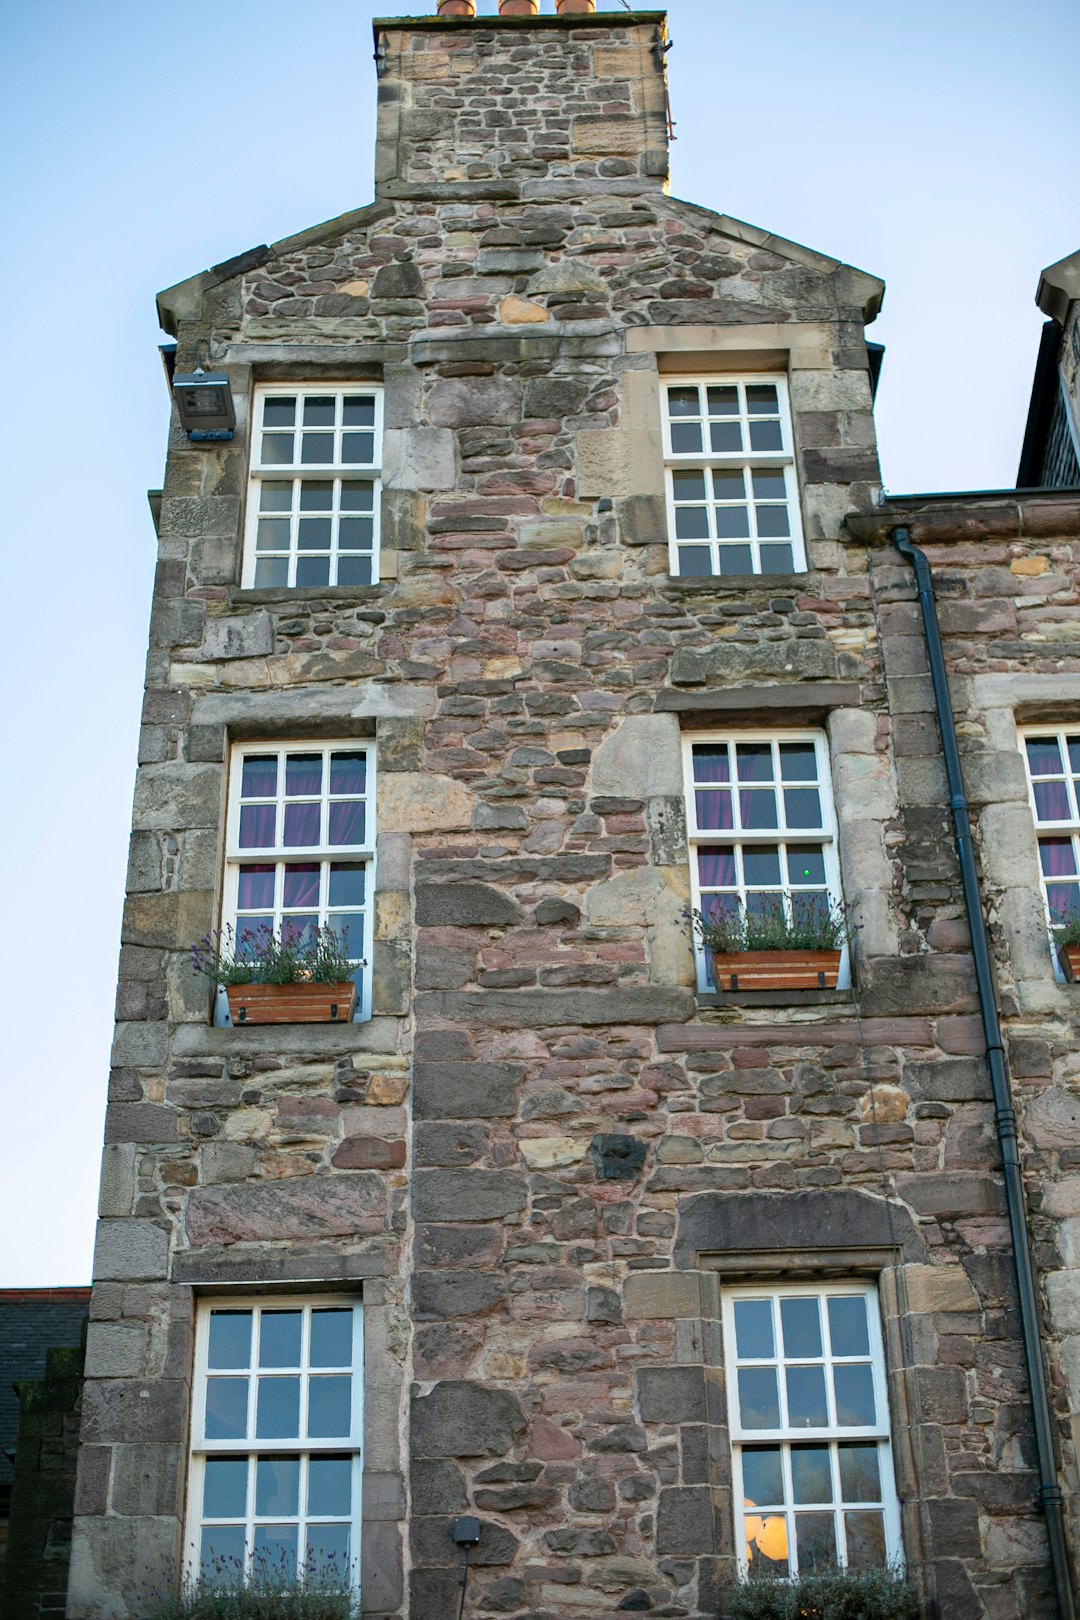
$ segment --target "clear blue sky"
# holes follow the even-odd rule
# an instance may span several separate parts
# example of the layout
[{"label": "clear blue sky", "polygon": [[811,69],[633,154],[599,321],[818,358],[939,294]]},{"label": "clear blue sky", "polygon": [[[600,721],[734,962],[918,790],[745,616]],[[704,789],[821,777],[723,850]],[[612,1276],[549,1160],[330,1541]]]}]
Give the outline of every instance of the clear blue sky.
[{"label": "clear blue sky", "polygon": [[[0,119],[6,251],[0,276],[7,484],[4,849],[7,853],[5,1174],[0,1189],[0,1286],[76,1284],[88,1279],[154,542],[144,491],[161,483],[167,420],[153,294],[208,265],[365,203],[371,196],[374,83],[370,20],[392,8],[365,0],[325,0],[312,10],[281,0],[177,8],[148,0],[40,0],[7,10]],[[1080,246],[1076,169],[1080,11],[1074,0],[830,0],[741,5],[728,0],[670,0],[674,193],[847,260],[888,280],[885,310],[870,335],[889,346],[877,413],[885,480],[893,492],[1007,486],[1014,480],[1041,319],[1032,302],[1040,268]]]}]

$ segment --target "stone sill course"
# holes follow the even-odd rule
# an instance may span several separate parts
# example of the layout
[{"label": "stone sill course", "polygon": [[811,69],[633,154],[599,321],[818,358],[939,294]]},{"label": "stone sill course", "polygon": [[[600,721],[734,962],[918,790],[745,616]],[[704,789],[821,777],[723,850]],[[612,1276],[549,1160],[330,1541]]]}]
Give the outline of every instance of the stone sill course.
[{"label": "stone sill course", "polygon": [[699,993],[696,998],[698,1010],[706,1011],[714,1009],[736,1011],[742,1007],[780,1007],[837,1006],[854,1004],[854,991],[848,988],[828,990],[772,990]]}]

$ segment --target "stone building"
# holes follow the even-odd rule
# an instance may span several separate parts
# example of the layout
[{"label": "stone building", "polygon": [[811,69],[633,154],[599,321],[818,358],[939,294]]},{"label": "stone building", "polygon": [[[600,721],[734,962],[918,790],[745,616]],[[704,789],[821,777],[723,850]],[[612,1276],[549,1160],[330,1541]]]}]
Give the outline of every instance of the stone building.
[{"label": "stone building", "polygon": [[[883,283],[814,250],[668,195],[664,16],[564,0],[559,17],[507,0],[499,17],[444,14],[376,23],[379,127],[373,204],[192,277],[158,299],[180,373],[226,376],[236,415],[231,438],[189,437],[175,412],[165,476],[111,1078],[68,1616],[128,1620],[145,1588],[209,1557],[346,1557],[370,1617],[442,1620],[459,1612],[459,1516],[479,1518],[464,1612],[546,1620],[624,1612],[714,1617],[739,1570],[902,1558],[940,1620],[1042,1620],[1071,1611],[1060,1499],[1073,1537],[1080,1388],[1078,991],[1056,969],[1045,907],[1071,911],[1080,878],[1080,492],[880,500],[867,342]],[[348,923],[361,988],[355,1022],[232,1027],[189,969],[189,946],[209,928]],[[717,990],[685,914],[763,895],[788,908],[844,899],[856,925],[836,989]],[[926,625],[900,542],[924,549],[934,572],[1005,1046],[958,861]]]}]

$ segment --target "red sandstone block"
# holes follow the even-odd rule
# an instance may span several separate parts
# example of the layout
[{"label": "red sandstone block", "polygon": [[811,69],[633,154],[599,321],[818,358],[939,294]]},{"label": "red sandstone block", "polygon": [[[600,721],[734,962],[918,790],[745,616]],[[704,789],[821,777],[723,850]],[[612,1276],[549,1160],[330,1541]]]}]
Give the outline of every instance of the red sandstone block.
[{"label": "red sandstone block", "polygon": [[406,1145],[404,1140],[386,1140],[372,1137],[356,1136],[345,1139],[333,1155],[332,1163],[338,1169],[390,1169],[404,1167],[406,1160]]},{"label": "red sandstone block", "polygon": [[937,1044],[943,1052],[956,1055],[981,1055],[985,1049],[985,1041],[981,1020],[977,1017],[947,1016],[938,1019],[936,1025]]}]

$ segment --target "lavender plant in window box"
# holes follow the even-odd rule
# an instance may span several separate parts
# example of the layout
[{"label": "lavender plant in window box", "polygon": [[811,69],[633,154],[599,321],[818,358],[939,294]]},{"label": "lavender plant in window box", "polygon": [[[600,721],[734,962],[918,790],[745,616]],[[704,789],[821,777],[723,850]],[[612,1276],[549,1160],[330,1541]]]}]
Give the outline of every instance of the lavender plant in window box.
[{"label": "lavender plant in window box", "polygon": [[286,922],[278,932],[265,925],[243,931],[238,938],[230,926],[206,935],[192,947],[192,972],[225,990],[233,1025],[351,1021],[356,1004],[357,988],[353,975],[365,964],[350,956],[347,928],[340,933],[330,927],[309,926],[299,929]]}]

